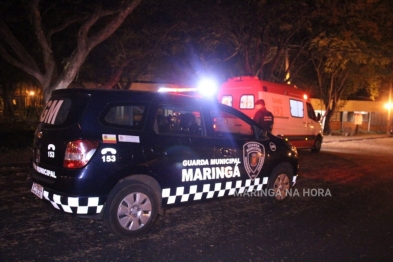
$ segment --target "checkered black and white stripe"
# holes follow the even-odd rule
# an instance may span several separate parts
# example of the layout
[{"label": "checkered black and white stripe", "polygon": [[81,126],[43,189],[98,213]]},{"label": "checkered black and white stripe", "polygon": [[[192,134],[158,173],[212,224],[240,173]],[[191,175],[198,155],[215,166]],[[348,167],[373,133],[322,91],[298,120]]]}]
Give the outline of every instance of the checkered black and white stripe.
[{"label": "checkered black and white stripe", "polygon": [[245,180],[232,181],[207,184],[202,185],[202,189],[200,185],[199,186],[202,190],[198,191],[198,185],[192,185],[185,187],[177,187],[175,192],[171,192],[171,188],[166,188],[162,190],[162,197],[163,199],[167,198],[168,199],[166,204],[171,204],[205,199],[209,199],[215,197],[220,197],[233,195],[236,193],[241,194],[247,191],[248,192],[258,191],[262,190],[263,186],[267,185],[268,181],[267,177],[261,178],[257,178],[254,180],[249,179],[244,181]]},{"label": "checkered black and white stripe", "polygon": [[100,213],[103,207],[105,200],[101,198],[97,197],[67,197],[56,194],[51,193],[45,190],[43,195],[45,199],[51,202],[51,203],[56,209],[63,210],[64,212],[76,214],[96,214]]}]

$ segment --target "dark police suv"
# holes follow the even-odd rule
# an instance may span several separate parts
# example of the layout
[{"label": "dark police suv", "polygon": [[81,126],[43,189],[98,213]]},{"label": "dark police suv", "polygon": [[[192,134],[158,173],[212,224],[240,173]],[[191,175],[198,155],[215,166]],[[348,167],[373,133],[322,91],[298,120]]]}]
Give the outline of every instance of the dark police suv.
[{"label": "dark police suv", "polygon": [[252,120],[241,112],[217,102],[178,94],[130,91],[71,89],[55,90],[43,111],[34,137],[34,154],[28,181],[32,192],[40,198],[48,201],[57,209],[73,214],[103,218],[110,229],[119,236],[135,236],[145,232],[152,226],[158,214],[165,208],[181,204],[217,198],[263,192],[273,201],[282,201],[288,198],[287,192],[296,182],[298,163],[296,148],[263,130]]}]

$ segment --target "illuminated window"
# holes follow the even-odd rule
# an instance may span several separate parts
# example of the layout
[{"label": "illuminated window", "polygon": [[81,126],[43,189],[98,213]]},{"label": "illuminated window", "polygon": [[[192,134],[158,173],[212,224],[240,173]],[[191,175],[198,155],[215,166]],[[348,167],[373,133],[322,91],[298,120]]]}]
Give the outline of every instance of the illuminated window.
[{"label": "illuminated window", "polygon": [[354,122],[354,112],[347,112],[347,122]]},{"label": "illuminated window", "polygon": [[369,120],[369,113],[366,113],[362,114],[362,122],[368,122]]},{"label": "illuminated window", "polygon": [[233,100],[232,96],[226,95],[227,96],[223,96],[221,100],[221,103],[227,105],[227,106],[231,106],[232,108],[233,104]]},{"label": "illuminated window", "polygon": [[290,103],[291,115],[294,117],[303,118],[304,114],[304,106],[303,101],[296,100],[290,99]]},{"label": "illuminated window", "polygon": [[254,96],[252,95],[243,95],[242,97],[241,95],[240,102],[240,109],[253,109],[254,107]]},{"label": "illuminated window", "polygon": [[214,133],[214,136],[219,137],[223,137],[233,136],[239,138],[247,138],[251,139],[254,138],[254,132],[252,126],[246,122],[242,119],[236,116],[226,112],[220,111],[214,111],[210,112],[212,120]]}]

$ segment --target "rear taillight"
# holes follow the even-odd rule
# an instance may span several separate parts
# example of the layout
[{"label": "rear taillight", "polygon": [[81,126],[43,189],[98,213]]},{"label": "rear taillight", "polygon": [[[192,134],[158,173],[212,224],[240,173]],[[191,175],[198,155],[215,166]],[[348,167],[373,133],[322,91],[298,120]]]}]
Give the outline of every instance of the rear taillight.
[{"label": "rear taillight", "polygon": [[80,168],[84,167],[89,161],[94,154],[99,144],[99,142],[92,140],[78,140],[74,141],[68,142],[66,149],[63,166],[66,168],[72,168],[70,169]]}]

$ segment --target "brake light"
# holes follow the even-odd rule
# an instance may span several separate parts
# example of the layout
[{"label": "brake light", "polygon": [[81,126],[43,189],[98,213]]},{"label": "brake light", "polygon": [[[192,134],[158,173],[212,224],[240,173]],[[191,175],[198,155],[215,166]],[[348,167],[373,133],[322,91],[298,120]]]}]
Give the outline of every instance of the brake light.
[{"label": "brake light", "polygon": [[99,142],[98,141],[90,140],[78,140],[74,141],[68,142],[66,149],[63,166],[66,168],[74,169],[77,168],[81,168],[85,166],[89,161],[94,154],[99,144]]}]

